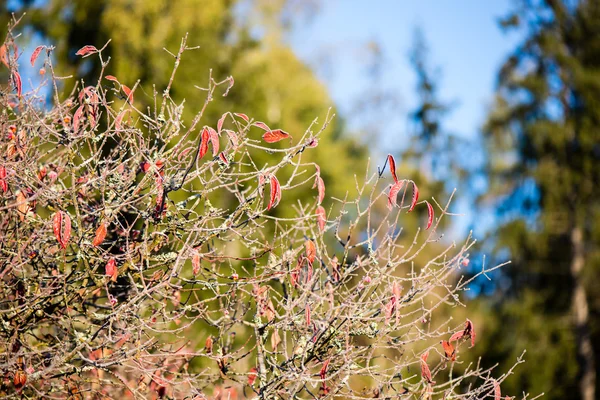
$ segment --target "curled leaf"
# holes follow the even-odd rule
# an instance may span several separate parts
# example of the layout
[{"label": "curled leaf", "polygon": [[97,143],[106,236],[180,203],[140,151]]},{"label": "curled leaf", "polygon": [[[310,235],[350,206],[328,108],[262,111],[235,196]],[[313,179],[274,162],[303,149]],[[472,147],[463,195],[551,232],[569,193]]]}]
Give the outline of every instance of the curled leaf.
[{"label": "curled leaf", "polygon": [[473,347],[475,343],[475,339],[476,335],[472,321],[471,322],[468,318],[465,323],[464,336],[466,336],[470,337],[471,341],[471,347]]},{"label": "curled leaf", "polygon": [[316,208],[315,214],[316,212],[317,217],[317,221],[320,232],[324,231],[325,226],[326,222],[326,212],[324,208],[320,205]]},{"label": "curled leaf", "polygon": [[445,353],[446,357],[452,361],[456,361],[456,351],[453,345],[448,341],[442,340],[441,343]]},{"label": "curled leaf", "polygon": [[76,52],[76,55],[81,56],[86,56],[90,54],[96,53],[99,51],[98,50],[95,46],[89,45],[87,45],[83,47]]},{"label": "curled leaf", "polygon": [[115,282],[117,279],[118,275],[118,271],[115,259],[111,258],[107,263],[105,266],[105,274],[106,276],[110,276],[111,280],[111,281]]},{"label": "curled leaf", "polygon": [[208,143],[210,139],[210,133],[207,127],[205,126],[201,134],[201,143],[198,157],[201,159],[204,157],[208,150]]},{"label": "curled leaf", "polygon": [[12,77],[15,88],[16,88],[18,97],[21,97],[22,95],[22,81],[19,72],[15,71],[12,72]]},{"label": "curled leaf", "polygon": [[427,230],[430,228],[433,222],[434,216],[434,211],[432,205],[428,202],[426,202],[427,207],[428,211],[428,217],[426,229]]},{"label": "curled leaf", "polygon": [[305,255],[310,264],[312,265],[316,257],[316,248],[314,242],[311,240],[306,240],[305,243]]},{"label": "curled leaf", "polygon": [[421,357],[421,372],[422,378],[426,380],[426,382],[430,384],[434,384],[435,383],[432,379],[431,372],[429,367],[427,363],[427,359],[430,351],[426,351]]},{"label": "curled leaf", "polygon": [[240,113],[234,113],[234,115],[239,117],[246,121],[247,122],[249,122],[249,118],[246,114]]},{"label": "curled leaf", "polygon": [[227,116],[227,113],[224,113],[218,121],[217,124],[217,130],[220,135],[220,133],[221,131],[225,120]]},{"label": "curled leaf", "polygon": [[280,129],[276,129],[266,132],[262,137],[265,142],[270,143],[274,143],[282,140],[291,137],[288,133]]},{"label": "curled leaf", "polygon": [[219,154],[219,158],[220,162],[224,164],[225,166],[229,166],[229,161],[226,155],[222,152],[220,153]]},{"label": "curled leaf", "polygon": [[103,221],[97,229],[92,243],[92,245],[95,247],[99,245],[103,242],[106,237],[107,233],[107,229],[105,221],[104,223]]},{"label": "curled leaf", "polygon": [[494,391],[494,400],[501,400],[501,389],[499,383],[494,379],[492,379]]},{"label": "curled leaf", "polygon": [[31,66],[33,67],[41,51],[47,46],[41,45],[35,48],[30,59]]},{"label": "curled leaf", "polygon": [[252,124],[252,125],[260,128],[267,132],[271,131],[271,129],[263,122],[257,121]]},{"label": "curled leaf", "polygon": [[388,162],[390,166],[390,170],[395,183],[398,183],[398,179],[396,175],[396,165],[394,157],[390,154],[388,154]]},{"label": "curled leaf", "polygon": [[417,186],[415,182],[413,181],[411,181],[411,182],[413,186],[413,192],[412,199],[410,207],[408,211],[409,212],[413,211],[413,210],[417,203],[419,196],[419,191]]},{"label": "curled leaf", "polygon": [[258,375],[258,373],[257,368],[253,367],[254,368],[251,368],[248,374],[248,385],[252,386],[254,383]]},{"label": "curled leaf", "polygon": [[281,198],[281,188],[279,182],[275,176],[271,174],[270,181],[270,185],[271,189],[270,194],[270,200],[267,209],[269,210],[273,207],[274,207],[280,202]]},{"label": "curled leaf", "polygon": [[388,209],[391,210],[396,203],[396,198],[399,192],[402,188],[404,186],[405,180],[403,180],[393,184],[390,189],[390,191],[388,195]]},{"label": "curled leaf", "polygon": [[318,193],[317,204],[321,204],[324,198],[325,194],[325,185],[323,180],[320,175],[317,175],[313,188],[316,186],[318,190]]},{"label": "curled leaf", "polygon": [[61,248],[65,249],[67,247],[71,234],[71,220],[68,214],[62,211],[55,212],[53,219],[53,228],[54,234]]},{"label": "curled leaf", "polygon": [[213,128],[209,127],[208,128],[209,134],[211,145],[212,145],[213,155],[214,157],[219,151],[219,134]]},{"label": "curled leaf", "polygon": [[122,85],[123,92],[124,92],[128,102],[131,104],[135,103],[134,102],[134,99],[132,91],[128,86],[124,85]]}]

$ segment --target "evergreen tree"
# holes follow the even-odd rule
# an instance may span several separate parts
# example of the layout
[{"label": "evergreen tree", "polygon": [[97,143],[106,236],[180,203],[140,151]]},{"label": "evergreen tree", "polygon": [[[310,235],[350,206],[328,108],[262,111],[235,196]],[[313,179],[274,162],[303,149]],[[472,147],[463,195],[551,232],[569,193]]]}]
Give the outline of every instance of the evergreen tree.
[{"label": "evergreen tree", "polygon": [[[496,255],[512,260],[512,264],[503,270],[506,280],[497,287],[497,303],[486,307],[489,335],[482,335],[487,362],[509,364],[526,348],[528,363],[505,382],[512,390],[546,394],[549,399],[577,398],[594,400],[596,391],[597,358],[600,347],[600,327],[597,316],[600,311],[600,293],[593,279],[600,272],[599,185],[600,135],[600,1],[522,0],[511,15],[501,21],[502,27],[518,29],[525,38],[509,56],[499,73],[497,101],[485,127],[489,148],[489,190],[483,201],[493,200],[498,206],[498,220],[501,224],[497,234]],[[516,338],[505,333],[511,331],[518,332]]]}]

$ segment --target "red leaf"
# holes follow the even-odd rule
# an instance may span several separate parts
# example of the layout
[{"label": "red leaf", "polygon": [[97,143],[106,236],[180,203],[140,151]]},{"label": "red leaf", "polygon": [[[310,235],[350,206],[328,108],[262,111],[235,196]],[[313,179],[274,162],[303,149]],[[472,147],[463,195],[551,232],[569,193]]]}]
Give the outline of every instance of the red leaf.
[{"label": "red leaf", "polygon": [[280,129],[276,129],[276,130],[269,131],[264,134],[262,138],[265,142],[270,143],[274,143],[282,140],[291,137],[288,133]]},{"label": "red leaf", "polygon": [[79,130],[79,126],[80,120],[84,110],[84,106],[82,104],[76,111],[73,117],[73,129],[76,134]]},{"label": "red leaf", "polygon": [[219,158],[224,165],[225,163],[225,166],[229,166],[229,161],[226,156],[222,151],[220,154],[219,152]]},{"label": "red leaf", "polygon": [[68,214],[61,211],[55,213],[53,220],[53,228],[54,234],[61,248],[65,249],[69,241],[71,234],[71,220]]},{"label": "red leaf", "polygon": [[305,308],[305,315],[306,325],[309,326],[311,325],[311,310],[309,305],[307,304]]},{"label": "red leaf", "polygon": [[392,185],[388,196],[388,209],[391,210],[396,203],[396,198],[399,192],[402,188],[404,186],[405,180],[402,180]]},{"label": "red leaf", "polygon": [[456,361],[456,351],[453,346],[449,341],[442,340],[441,343],[445,353],[446,357],[452,361]]},{"label": "red leaf", "polygon": [[322,367],[320,371],[320,377],[323,381],[324,380],[326,379],[326,375],[328,368],[329,363],[330,365],[330,359],[329,359],[324,362]]},{"label": "red leaf", "polygon": [[204,157],[208,150],[208,143],[210,139],[210,134],[208,128],[205,126],[203,129],[201,136],[201,144],[199,152],[199,158],[201,159]]},{"label": "red leaf", "polygon": [[240,113],[235,113],[233,114],[243,119],[247,122],[249,122],[249,118],[246,114]]},{"label": "red leaf", "polygon": [[318,190],[318,193],[317,204],[321,204],[324,198],[325,192],[325,185],[323,179],[319,176],[321,175],[317,175],[313,188],[316,186]]},{"label": "red leaf", "polygon": [[398,183],[398,180],[396,174],[396,164],[394,158],[390,153],[388,156],[388,162],[390,166],[390,170],[395,183]]},{"label": "red leaf", "polygon": [[111,281],[115,282],[117,280],[118,274],[118,270],[116,264],[115,258],[111,258],[107,263],[105,266],[105,275],[111,277]]},{"label": "red leaf", "polygon": [[21,97],[22,95],[22,83],[20,74],[16,71],[13,71],[12,76],[15,88],[16,88],[18,97]]},{"label": "red leaf", "polygon": [[413,181],[411,181],[411,182],[413,186],[413,194],[412,198],[411,205],[408,211],[409,212],[413,211],[414,207],[415,207],[418,200],[419,195],[419,191],[417,186],[415,182]]},{"label": "red leaf", "polygon": [[122,85],[122,88],[127,98],[127,101],[131,104],[135,103],[134,102],[134,99],[133,94],[131,90],[128,86],[124,85]]},{"label": "red leaf", "polygon": [[320,232],[324,231],[324,230],[326,223],[326,213],[325,209],[321,206],[319,205],[316,209],[317,221],[319,228]]},{"label": "red leaf", "polygon": [[213,151],[213,156],[215,156],[219,151],[219,134],[213,128],[209,127],[208,126],[209,136]]},{"label": "red leaf", "polygon": [[434,211],[432,205],[428,202],[426,202],[427,207],[428,211],[428,217],[426,229],[427,230],[430,228],[433,222],[434,216]]},{"label": "red leaf", "polygon": [[421,356],[421,372],[422,376],[427,382],[428,383],[434,384],[435,383],[432,379],[431,372],[429,367],[427,363],[427,359],[428,357],[429,351],[428,351]]},{"label": "red leaf", "polygon": [[98,49],[91,45],[87,45],[78,50],[76,54],[76,55],[80,56],[84,56],[98,52]]},{"label": "red leaf", "polygon": [[310,264],[312,265],[316,257],[316,248],[314,242],[311,240],[306,240],[305,243],[305,255]]},{"label": "red leaf", "polygon": [[255,382],[256,379],[258,375],[257,370],[258,369],[254,367],[252,368],[251,368],[248,374],[248,385],[252,386]]},{"label": "red leaf", "polygon": [[464,336],[464,331],[460,331],[455,333],[450,337],[449,342],[457,341],[463,338]]},{"label": "red leaf", "polygon": [[259,127],[260,128],[267,132],[271,131],[271,130],[265,123],[258,121],[257,121],[253,123],[253,126]]},{"label": "red leaf", "polygon": [[111,75],[106,75],[104,78],[107,80],[115,82],[119,83],[117,82],[119,82],[117,78]]},{"label": "red leaf", "polygon": [[270,193],[270,199],[267,210],[268,209],[269,210],[280,202],[281,198],[281,188],[279,182],[275,176],[271,174],[270,181],[271,190]]},{"label": "red leaf", "polygon": [[107,228],[105,223],[103,221],[97,229],[93,240],[92,245],[95,247],[101,244],[104,240],[107,234]]},{"label": "red leaf", "polygon": [[492,379],[494,390],[494,400],[501,400],[501,389],[499,383],[494,379]]},{"label": "red leaf", "polygon": [[121,131],[122,129],[122,121],[126,113],[130,111],[129,109],[125,109],[127,110],[122,110],[117,116],[115,120],[115,130],[117,131]]},{"label": "red leaf", "polygon": [[33,67],[38,57],[41,52],[46,46],[42,45],[41,46],[37,46],[33,52],[30,61],[32,67]]},{"label": "red leaf", "polygon": [[201,266],[201,259],[200,254],[198,251],[194,251],[192,258],[193,274],[196,275],[199,273]]},{"label": "red leaf", "polygon": [[220,133],[222,129],[224,122],[227,116],[227,113],[224,113],[218,121],[217,125],[217,129],[218,133]]}]

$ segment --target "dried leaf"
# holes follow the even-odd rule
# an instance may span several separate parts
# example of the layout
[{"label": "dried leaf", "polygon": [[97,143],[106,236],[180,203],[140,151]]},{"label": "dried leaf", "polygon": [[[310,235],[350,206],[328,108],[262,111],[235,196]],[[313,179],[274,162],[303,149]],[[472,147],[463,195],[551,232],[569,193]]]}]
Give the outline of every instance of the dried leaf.
[{"label": "dried leaf", "polygon": [[16,371],[14,375],[13,382],[15,389],[19,391],[20,390],[25,386],[27,380],[27,376],[25,372],[21,369],[20,369]]},{"label": "dried leaf", "polygon": [[257,121],[253,123],[253,126],[259,127],[260,128],[267,132],[271,131],[271,130],[265,123],[258,121]]},{"label": "dried leaf", "polygon": [[388,162],[390,166],[390,170],[395,183],[398,183],[398,179],[396,175],[396,165],[394,157],[390,154],[388,156]]},{"label": "dried leaf", "polygon": [[92,244],[94,247],[98,246],[103,242],[106,237],[107,233],[107,227],[105,222],[102,222],[98,228],[97,228]]},{"label": "dried leaf", "polygon": [[201,257],[199,252],[195,250],[192,256],[192,258],[193,274],[196,275],[199,273],[201,266]]},{"label": "dried leaf", "polygon": [[492,379],[494,390],[494,400],[501,400],[501,389],[499,383],[494,379]]},{"label": "dried leaf", "polygon": [[210,134],[208,129],[205,125],[201,134],[201,144],[198,157],[201,159],[204,157],[208,150],[208,145],[210,138]]},{"label": "dried leaf", "polygon": [[41,52],[46,46],[42,45],[38,46],[37,46],[33,52],[31,57],[30,60],[31,66],[33,67],[38,57]]},{"label": "dried leaf", "polygon": [[77,51],[76,55],[81,56],[86,56],[90,54],[93,54],[98,52],[98,49],[94,46],[90,45],[86,45],[79,50]]},{"label": "dried leaf", "polygon": [[126,96],[127,100],[130,104],[132,104],[134,103],[134,99],[132,91],[128,86],[124,85],[122,85],[122,88]]},{"label": "dried leaf", "polygon": [[274,207],[280,202],[281,198],[281,188],[279,182],[275,176],[271,174],[270,181],[270,185],[271,189],[270,194],[270,200],[268,205],[267,210],[269,210],[273,207]]},{"label": "dried leaf", "polygon": [[21,97],[22,95],[22,81],[19,72],[15,71],[13,71],[12,74],[12,76],[15,88],[16,88],[18,97]]},{"label": "dried leaf", "polygon": [[403,180],[393,184],[390,189],[390,191],[388,197],[388,209],[391,210],[396,203],[396,198],[399,192],[402,188],[404,186],[405,180]]},{"label": "dried leaf", "polygon": [[413,186],[413,193],[412,198],[411,205],[408,211],[409,212],[413,211],[413,210],[417,203],[419,196],[419,191],[417,186],[415,182],[413,181],[411,181],[411,182]]},{"label": "dried leaf", "polygon": [[62,211],[59,211],[55,213],[53,220],[53,228],[54,234],[61,248],[65,249],[67,247],[71,234],[71,220],[68,214]]},{"label": "dried leaf", "polygon": [[271,337],[271,343],[272,351],[276,351],[278,346],[281,342],[281,338],[280,337],[277,329],[275,329],[272,334]]},{"label": "dried leaf", "polygon": [[427,230],[430,228],[433,222],[434,218],[434,210],[432,206],[429,202],[426,201],[426,203],[428,211],[428,217],[426,229]]},{"label": "dried leaf", "polygon": [[213,128],[209,127],[208,126],[209,136],[213,151],[213,156],[217,155],[219,151],[219,134]]},{"label": "dried leaf", "polygon": [[326,213],[325,209],[321,206],[319,205],[316,209],[315,214],[316,212],[317,217],[317,221],[319,229],[321,232],[325,230],[324,229],[326,224]]},{"label": "dried leaf", "polygon": [[321,204],[324,198],[325,194],[325,185],[323,180],[320,175],[317,175],[313,188],[316,186],[318,190],[318,193],[317,204]]},{"label": "dried leaf", "polygon": [[316,248],[314,242],[311,240],[306,240],[305,243],[305,256],[311,265],[312,265],[316,257]]},{"label": "dried leaf", "polygon": [[213,341],[212,336],[208,336],[205,342],[205,352],[208,354],[212,354],[213,348]]},{"label": "dried leaf", "polygon": [[234,115],[239,117],[246,121],[247,122],[249,122],[249,118],[246,114],[240,113],[234,113]]},{"label": "dried leaf", "polygon": [[220,135],[223,125],[228,113],[224,113],[218,121],[217,126],[217,130]]},{"label": "dried leaf", "polygon": [[111,280],[111,281],[115,282],[117,280],[118,274],[118,270],[115,259],[111,258],[107,263],[105,266],[105,274],[106,276],[110,276]]},{"label": "dried leaf", "polygon": [[452,361],[456,361],[456,351],[453,345],[448,341],[442,340],[441,343],[445,353],[446,357]]},{"label": "dried leaf", "polygon": [[432,380],[431,372],[429,367],[427,363],[427,359],[430,351],[426,351],[421,357],[421,372],[422,378],[426,380],[428,384],[429,383],[432,384],[436,383]]},{"label": "dried leaf", "polygon": [[265,133],[262,137],[265,142],[270,143],[274,143],[282,140],[287,138],[291,138],[291,136],[286,132],[280,129],[275,129],[277,130],[272,130]]}]

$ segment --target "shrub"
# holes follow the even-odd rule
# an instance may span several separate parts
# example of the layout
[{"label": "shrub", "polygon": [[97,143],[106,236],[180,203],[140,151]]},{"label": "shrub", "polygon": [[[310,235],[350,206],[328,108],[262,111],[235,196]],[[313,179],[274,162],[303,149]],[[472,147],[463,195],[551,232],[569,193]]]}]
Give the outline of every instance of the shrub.
[{"label": "shrub", "polygon": [[[25,94],[18,66],[22,58],[10,33],[2,49],[2,60],[11,75],[9,85],[2,91],[0,188],[1,278],[0,332],[2,357],[0,391],[6,397],[49,398],[379,398],[499,398],[499,384],[477,365],[461,366],[461,375],[452,372],[477,336],[472,321],[432,323],[432,315],[447,303],[456,303],[471,280],[460,280],[460,266],[468,263],[469,238],[461,245],[440,246],[438,224],[446,216],[450,202],[418,201],[417,183],[390,177],[389,168],[356,180],[356,198],[326,199],[319,166],[301,161],[304,153],[314,148],[333,115],[311,125],[302,135],[271,128],[243,114],[226,111],[218,122],[202,120],[214,96],[226,95],[233,88],[233,78],[209,79],[205,88],[198,88],[207,100],[191,122],[179,119],[185,103],[172,100],[169,87],[148,95],[150,107],[139,106],[143,94],[105,74],[92,84],[77,85],[70,95],[63,94],[65,78],[56,76],[49,47],[38,47],[29,62],[42,66],[43,86]],[[277,212],[278,202],[293,190],[314,191],[314,202],[294,205],[295,218],[283,218]],[[428,212],[422,227],[409,237],[401,228],[404,216],[415,208]],[[101,49],[86,45],[77,54],[107,65]],[[270,153],[269,165],[255,165],[255,154]],[[432,248],[439,251],[423,264],[416,259]],[[184,38],[173,69],[172,81],[186,46]],[[52,98],[51,106],[43,106],[45,92]],[[277,178],[284,169],[290,177],[282,182]]]}]

